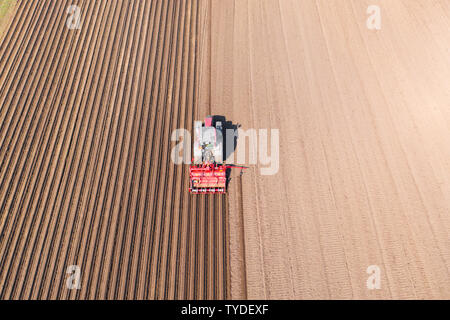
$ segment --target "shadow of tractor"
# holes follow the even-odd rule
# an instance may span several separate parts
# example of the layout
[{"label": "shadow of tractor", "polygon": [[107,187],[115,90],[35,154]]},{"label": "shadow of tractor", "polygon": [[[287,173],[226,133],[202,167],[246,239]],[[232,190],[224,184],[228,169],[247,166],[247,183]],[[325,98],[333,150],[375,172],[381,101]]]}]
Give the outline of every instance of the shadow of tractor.
[{"label": "shadow of tractor", "polygon": [[[222,123],[223,133],[223,151],[224,159],[223,157],[224,162],[230,159],[235,151],[237,146],[238,136],[238,130],[241,126],[240,124],[234,123],[231,121],[227,121],[226,117],[221,115],[213,115],[213,126],[216,126],[216,123],[220,121]],[[231,173],[233,168],[241,169],[241,176],[242,174],[242,167],[237,166],[233,165],[228,165],[226,170],[227,182],[227,190],[231,179]]]},{"label": "shadow of tractor", "polygon": [[223,159],[225,163],[233,154],[237,146],[238,134],[238,130],[242,125],[235,123],[234,125],[232,121],[227,121],[225,116],[217,115],[213,115],[213,125],[214,127],[218,121],[222,122],[223,134],[223,153],[224,157]]}]

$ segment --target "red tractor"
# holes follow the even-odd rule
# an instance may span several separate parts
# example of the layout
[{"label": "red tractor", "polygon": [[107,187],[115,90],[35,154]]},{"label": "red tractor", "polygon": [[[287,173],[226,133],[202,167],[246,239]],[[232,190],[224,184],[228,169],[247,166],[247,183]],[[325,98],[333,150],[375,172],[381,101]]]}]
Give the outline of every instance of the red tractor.
[{"label": "red tractor", "polygon": [[208,116],[203,123],[197,120],[194,124],[194,132],[195,136],[194,147],[194,157],[193,162],[190,167],[190,187],[189,189],[192,194],[222,194],[226,193],[227,183],[227,171],[228,167],[223,163],[223,143],[224,145],[222,122],[220,121],[213,122],[213,116]]},{"label": "red tractor", "polygon": [[194,133],[195,137],[194,146],[194,158],[190,167],[190,187],[189,189],[191,194],[225,194],[227,191],[229,169],[236,168],[243,170],[247,167],[240,167],[232,165],[226,165],[223,160],[224,156],[224,133],[222,121],[216,120],[215,122],[213,116],[207,116],[203,124],[200,120],[194,123]]}]

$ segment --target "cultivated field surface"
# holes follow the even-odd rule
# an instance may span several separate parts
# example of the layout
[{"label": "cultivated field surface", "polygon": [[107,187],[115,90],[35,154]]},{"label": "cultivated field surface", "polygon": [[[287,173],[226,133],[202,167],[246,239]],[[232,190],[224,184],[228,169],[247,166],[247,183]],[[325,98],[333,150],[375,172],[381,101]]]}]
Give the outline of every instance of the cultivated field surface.
[{"label": "cultivated field surface", "polygon": [[[232,181],[229,198],[231,267],[231,293],[234,298],[307,299],[364,298],[371,299],[450,298],[450,2],[445,0],[243,0],[229,1],[213,0],[211,10],[211,113],[221,114],[242,125],[242,129],[279,129],[280,169],[277,175],[263,176],[260,169],[269,165],[260,163],[246,171],[239,181]],[[381,30],[368,30],[366,23],[369,17],[366,9],[377,4],[381,10]],[[379,290],[367,290],[368,266],[379,266],[381,281]]]},{"label": "cultivated field surface", "polygon": [[[196,113],[198,57],[201,21],[202,1],[132,0],[103,1],[81,0],[60,1],[19,1],[17,10],[0,48],[0,298],[63,299],[122,299],[225,298],[227,294],[226,198],[222,196],[189,197],[186,165],[175,165],[170,161],[171,133],[176,128],[191,129]],[[68,290],[66,286],[71,265],[79,266],[81,275],[80,290]],[[80,6],[80,28],[69,28],[67,8],[72,5]]]},{"label": "cultivated field surface", "polygon": [[[450,1],[442,0],[19,0],[0,21],[6,28],[0,40],[0,299],[222,299],[450,299]],[[179,127],[192,131],[193,122],[210,114],[221,116],[241,130],[235,154],[246,150],[248,170],[232,170],[228,195],[191,196],[188,191],[188,165],[175,165],[171,160],[172,132]],[[260,160],[261,143],[249,145],[248,130],[255,129],[260,143],[259,129],[278,130],[280,139],[265,147],[280,169],[272,175],[263,174],[270,164]],[[380,29],[370,29],[366,23],[374,4],[380,11]],[[79,290],[69,290],[67,284],[72,284],[78,269],[80,273]],[[257,155],[256,165],[248,161],[251,152]],[[274,146],[280,156],[270,153]]]}]

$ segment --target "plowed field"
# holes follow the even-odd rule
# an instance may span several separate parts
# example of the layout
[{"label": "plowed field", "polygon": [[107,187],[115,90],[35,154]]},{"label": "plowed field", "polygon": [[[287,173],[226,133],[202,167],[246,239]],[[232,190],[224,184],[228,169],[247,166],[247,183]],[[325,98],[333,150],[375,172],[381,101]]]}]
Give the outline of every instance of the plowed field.
[{"label": "plowed field", "polygon": [[[109,298],[125,299],[222,298],[227,297],[226,204],[224,196],[188,196],[187,166],[176,166],[170,161],[171,133],[176,128],[191,129],[196,110],[198,79],[202,2],[196,1],[150,1],[134,0],[112,1],[23,1],[19,2],[17,11],[0,47],[0,298],[64,299]],[[80,266],[81,290],[67,290],[67,268],[72,265]],[[69,16],[66,10],[73,3],[81,8],[81,24],[79,29],[69,29],[65,24]]]}]

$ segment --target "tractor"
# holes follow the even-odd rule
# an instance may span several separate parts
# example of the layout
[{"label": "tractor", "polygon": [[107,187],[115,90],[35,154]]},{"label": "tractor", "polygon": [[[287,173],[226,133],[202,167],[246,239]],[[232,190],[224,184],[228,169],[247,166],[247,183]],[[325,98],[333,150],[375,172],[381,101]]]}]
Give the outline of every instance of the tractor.
[{"label": "tractor", "polygon": [[227,171],[228,167],[223,163],[224,151],[223,127],[221,121],[214,122],[213,116],[207,116],[203,124],[201,121],[195,121],[194,126],[194,132],[195,136],[193,153],[194,157],[190,169],[190,193],[195,194],[222,194],[226,193],[227,183]]}]

